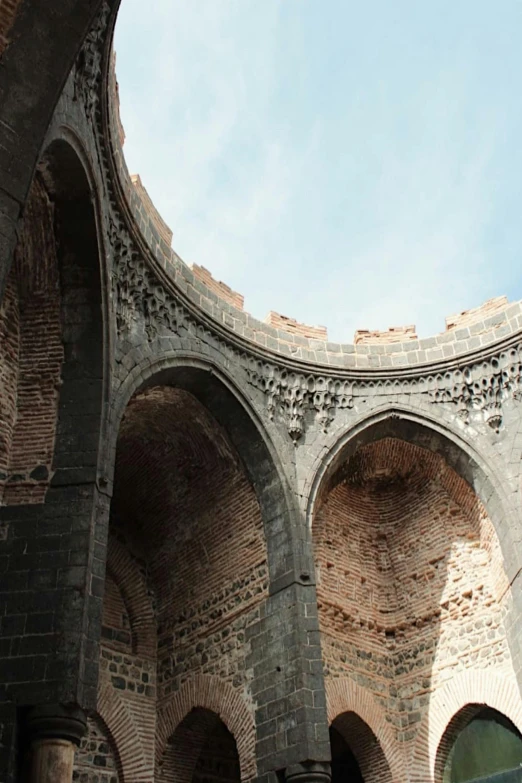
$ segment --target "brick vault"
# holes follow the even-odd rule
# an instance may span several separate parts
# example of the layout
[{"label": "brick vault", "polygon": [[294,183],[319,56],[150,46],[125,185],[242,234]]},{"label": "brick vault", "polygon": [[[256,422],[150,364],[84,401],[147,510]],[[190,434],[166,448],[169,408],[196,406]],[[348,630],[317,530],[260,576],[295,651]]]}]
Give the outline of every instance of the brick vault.
[{"label": "brick vault", "polygon": [[[246,781],[448,783],[481,777],[514,782],[522,739],[521,591],[522,307],[499,298],[447,320],[444,334],[419,340],[412,325],[383,332],[357,331],[353,345],[329,343],[325,328],[307,326],[274,312],[262,323],[243,312],[243,298],[200,266],[187,267],[171,248],[172,233],[157,213],[140,179],[125,169],[111,43],[118,3],[96,0],[11,1],[0,7],[0,783],[189,783]],[[514,769],[483,768],[472,737],[482,746],[503,744]],[[458,774],[461,736],[477,766]]]}]

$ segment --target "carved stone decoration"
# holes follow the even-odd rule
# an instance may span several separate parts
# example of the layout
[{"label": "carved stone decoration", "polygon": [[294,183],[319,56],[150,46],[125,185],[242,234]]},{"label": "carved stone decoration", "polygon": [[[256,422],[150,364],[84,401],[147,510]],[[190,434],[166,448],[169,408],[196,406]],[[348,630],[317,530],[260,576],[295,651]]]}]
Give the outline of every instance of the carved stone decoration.
[{"label": "carved stone decoration", "polygon": [[273,420],[276,414],[280,414],[284,420],[291,438],[295,444],[303,432],[305,413],[310,410],[316,411],[316,419],[323,432],[327,432],[329,426],[335,416],[336,408],[353,408],[353,385],[351,381],[290,372],[275,365],[259,362],[248,369],[248,378],[251,385],[265,393],[267,402],[267,411],[269,418]]},{"label": "carved stone decoration", "polygon": [[99,102],[99,84],[102,74],[103,46],[110,13],[110,5],[104,0],[77,58],[74,77],[75,95],[81,99],[85,107],[87,117],[93,119]]},{"label": "carved stone decoration", "polygon": [[135,317],[135,299],[139,291],[144,289],[145,264],[133,250],[132,243],[129,235],[116,218],[111,216],[109,220],[109,236],[113,259],[113,273],[112,280],[115,303],[116,323],[118,336],[122,336],[130,330]]},{"label": "carved stone decoration", "polygon": [[429,392],[432,403],[449,403],[457,406],[457,414],[465,424],[482,421],[498,434],[503,422],[502,405],[508,398],[520,399],[522,395],[521,383],[522,373],[522,346],[518,346],[486,361],[435,377],[435,388]]},{"label": "carved stone decoration", "polygon": [[109,212],[106,224],[111,256],[112,296],[118,338],[123,341],[130,332],[142,331],[148,341],[153,341],[163,333],[179,334],[188,331],[198,345],[200,340],[212,345],[222,356],[225,364],[234,363],[240,373],[244,373],[251,386],[263,392],[268,418],[279,417],[284,423],[294,444],[302,437],[306,422],[310,426],[314,420],[317,428],[326,433],[334,420],[338,409],[351,409],[357,401],[366,402],[367,398],[379,397],[383,400],[405,396],[439,405],[450,406],[465,425],[472,424],[498,432],[503,424],[503,406],[508,399],[522,400],[522,344],[481,360],[462,364],[442,372],[417,369],[413,375],[398,368],[396,373],[390,370],[387,378],[356,374],[350,378],[349,371],[331,369],[331,374],[317,374],[311,364],[309,373],[300,367],[293,370],[285,358],[263,359],[260,348],[245,342],[232,331],[227,335],[194,307],[177,292],[176,286],[163,283],[148,258],[131,234],[114,190],[102,114],[99,110],[104,88],[102,77],[103,51],[111,13],[111,0],[105,0],[79,55],[73,75],[76,95],[81,101],[96,138],[103,183],[106,189]]}]

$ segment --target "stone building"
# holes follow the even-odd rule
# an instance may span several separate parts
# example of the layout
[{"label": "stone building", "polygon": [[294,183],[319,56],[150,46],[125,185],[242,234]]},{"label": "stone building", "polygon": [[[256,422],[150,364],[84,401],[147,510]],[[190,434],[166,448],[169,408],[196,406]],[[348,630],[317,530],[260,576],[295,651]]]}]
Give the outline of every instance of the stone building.
[{"label": "stone building", "polygon": [[63,783],[226,783],[236,781],[327,783],[329,779],[387,783],[457,783],[471,779],[520,780],[522,717],[521,598],[522,306],[499,299],[448,320],[443,334],[420,340],[411,326],[380,333],[359,330],[352,345],[330,344],[325,329],[306,326],[273,312],[263,324],[243,311],[243,298],[197,265],[189,269],[171,249],[171,232],[156,212],[139,177],[129,177],[124,160],[110,45],[118,3],[105,0],[4,0],[0,7],[0,782]]}]

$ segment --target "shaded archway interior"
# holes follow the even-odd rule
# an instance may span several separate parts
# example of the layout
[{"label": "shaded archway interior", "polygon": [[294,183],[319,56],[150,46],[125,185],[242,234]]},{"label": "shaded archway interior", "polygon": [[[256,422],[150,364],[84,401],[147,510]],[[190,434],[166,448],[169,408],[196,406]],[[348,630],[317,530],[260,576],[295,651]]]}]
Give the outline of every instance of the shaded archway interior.
[{"label": "shaded archway interior", "polygon": [[498,783],[516,783],[520,778],[522,766],[522,736],[512,722],[498,711],[479,705],[470,704],[458,712],[449,723],[439,745],[435,767],[435,782],[440,783],[471,783],[475,781]]},{"label": "shaded archway interior", "polygon": [[170,738],[157,770],[158,780],[162,783],[208,783],[238,783],[241,779],[239,758],[235,739],[222,720],[213,712],[200,708],[194,708],[184,719]]},{"label": "shaded archway interior", "polygon": [[[259,620],[260,607],[268,593],[267,554],[261,510],[256,493],[227,431],[189,390],[169,385],[151,384],[135,394],[126,408],[119,430],[109,532],[109,541],[100,656],[101,680],[113,688],[142,736],[144,759],[139,762],[150,774],[156,764],[156,736],[162,732],[158,709],[174,697],[184,684],[199,675],[214,676],[242,692],[249,677],[246,667],[245,637],[249,626]],[[216,746],[205,758],[219,758],[221,744],[227,745],[218,726],[204,740]],[[199,778],[216,775],[207,770]],[[183,737],[190,743],[192,729]]]},{"label": "shaded archway interior", "polygon": [[[47,149],[35,175],[24,214],[23,226],[15,252],[0,312],[0,369],[2,385],[0,416],[0,491],[5,505],[43,502],[52,474],[60,471],[65,464],[91,476],[97,460],[102,397],[103,355],[103,329],[100,270],[96,224],[86,174],[76,153],[66,141],[55,141]],[[74,404],[82,399],[82,420]]]},{"label": "shaded archway interior", "polygon": [[472,457],[468,454],[454,441],[430,425],[409,417],[398,410],[381,414],[376,420],[368,422],[367,426],[361,426],[357,432],[353,433],[344,445],[336,450],[324,473],[320,478],[319,486],[315,488],[314,499],[316,507],[321,504],[322,500],[332,487],[342,480],[343,472],[347,470],[351,457],[364,446],[386,438],[394,438],[419,447],[442,457],[445,463],[473,489],[480,481],[482,493],[488,497],[496,494],[490,479]]},{"label": "shaded archway interior", "polygon": [[[318,586],[317,590],[325,672],[328,678],[350,677],[363,686],[393,729],[397,742],[411,748],[434,690],[460,671],[483,667],[485,658],[496,671],[512,676],[512,664],[503,621],[503,610],[510,591],[498,540],[485,508],[471,488],[440,453],[395,437],[367,438],[343,462],[338,461],[320,489],[313,524],[313,534]],[[352,750],[357,753],[348,735],[344,734]]]}]

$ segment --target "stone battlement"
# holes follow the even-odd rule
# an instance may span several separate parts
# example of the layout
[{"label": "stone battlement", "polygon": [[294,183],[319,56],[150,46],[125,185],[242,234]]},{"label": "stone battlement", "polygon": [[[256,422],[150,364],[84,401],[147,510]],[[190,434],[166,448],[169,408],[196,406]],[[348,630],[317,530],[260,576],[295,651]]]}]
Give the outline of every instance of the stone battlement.
[{"label": "stone battlement", "polygon": [[244,299],[243,295],[237,292],[221,281],[217,281],[208,270],[204,267],[193,263],[191,267],[195,276],[202,282],[222,300],[226,302],[230,305],[242,311],[244,304]]},{"label": "stone battlement", "polygon": [[[361,362],[366,366],[368,354],[372,352],[371,346],[380,346],[378,352],[380,363],[388,367],[390,353],[398,356],[392,360],[400,365],[403,360],[400,355],[412,354],[412,361],[430,361],[449,357],[464,350],[475,349],[484,343],[486,332],[489,343],[517,327],[517,322],[510,323],[512,318],[519,318],[520,306],[509,304],[506,296],[499,296],[488,300],[479,306],[445,318],[445,330],[431,337],[418,339],[415,325],[393,326],[386,330],[370,329],[356,329],[353,344],[329,343],[327,327],[304,324],[291,317],[270,310],[263,322],[244,312],[244,296],[223,282],[215,279],[209,270],[197,264],[189,266],[171,250],[172,232],[155,207],[139,175],[128,175],[122,149],[125,136],[119,113],[119,98],[114,55],[111,59],[109,86],[111,97],[111,116],[115,158],[119,163],[120,180],[127,185],[127,194],[133,205],[133,214],[145,235],[148,226],[153,228],[168,248],[156,246],[153,252],[168,255],[160,262],[167,268],[171,266],[174,279],[190,290],[196,285],[198,298],[214,316],[234,330],[238,330],[260,344],[275,347],[275,340],[285,352],[290,345],[293,353],[313,360],[317,351],[330,351],[330,362],[335,355],[342,357],[342,364],[351,363],[350,355],[357,354],[356,364]],[[311,341],[305,350],[303,340]],[[201,285],[206,286],[207,292],[201,290]]]},{"label": "stone battlement", "polygon": [[265,323],[275,328],[310,339],[317,340],[327,340],[327,329],[323,326],[314,326],[301,323],[290,317],[277,313],[271,310],[265,318]]},{"label": "stone battlement", "polygon": [[[445,321],[447,331],[459,328],[463,328],[489,318],[502,312],[506,309],[509,303],[506,296],[499,296],[488,300],[481,305],[477,307],[463,311],[460,313],[447,317]],[[485,325],[485,331],[491,327]]]},{"label": "stone battlement", "polygon": [[364,329],[356,331],[354,337],[354,344],[383,344],[402,343],[418,339],[415,325],[401,326],[391,327],[387,330],[382,331],[376,330],[368,330]]},{"label": "stone battlement", "polygon": [[140,178],[139,174],[131,175],[131,180],[143,204],[149,218],[163,240],[170,246],[172,241],[172,232],[155,207],[151,199]]}]

